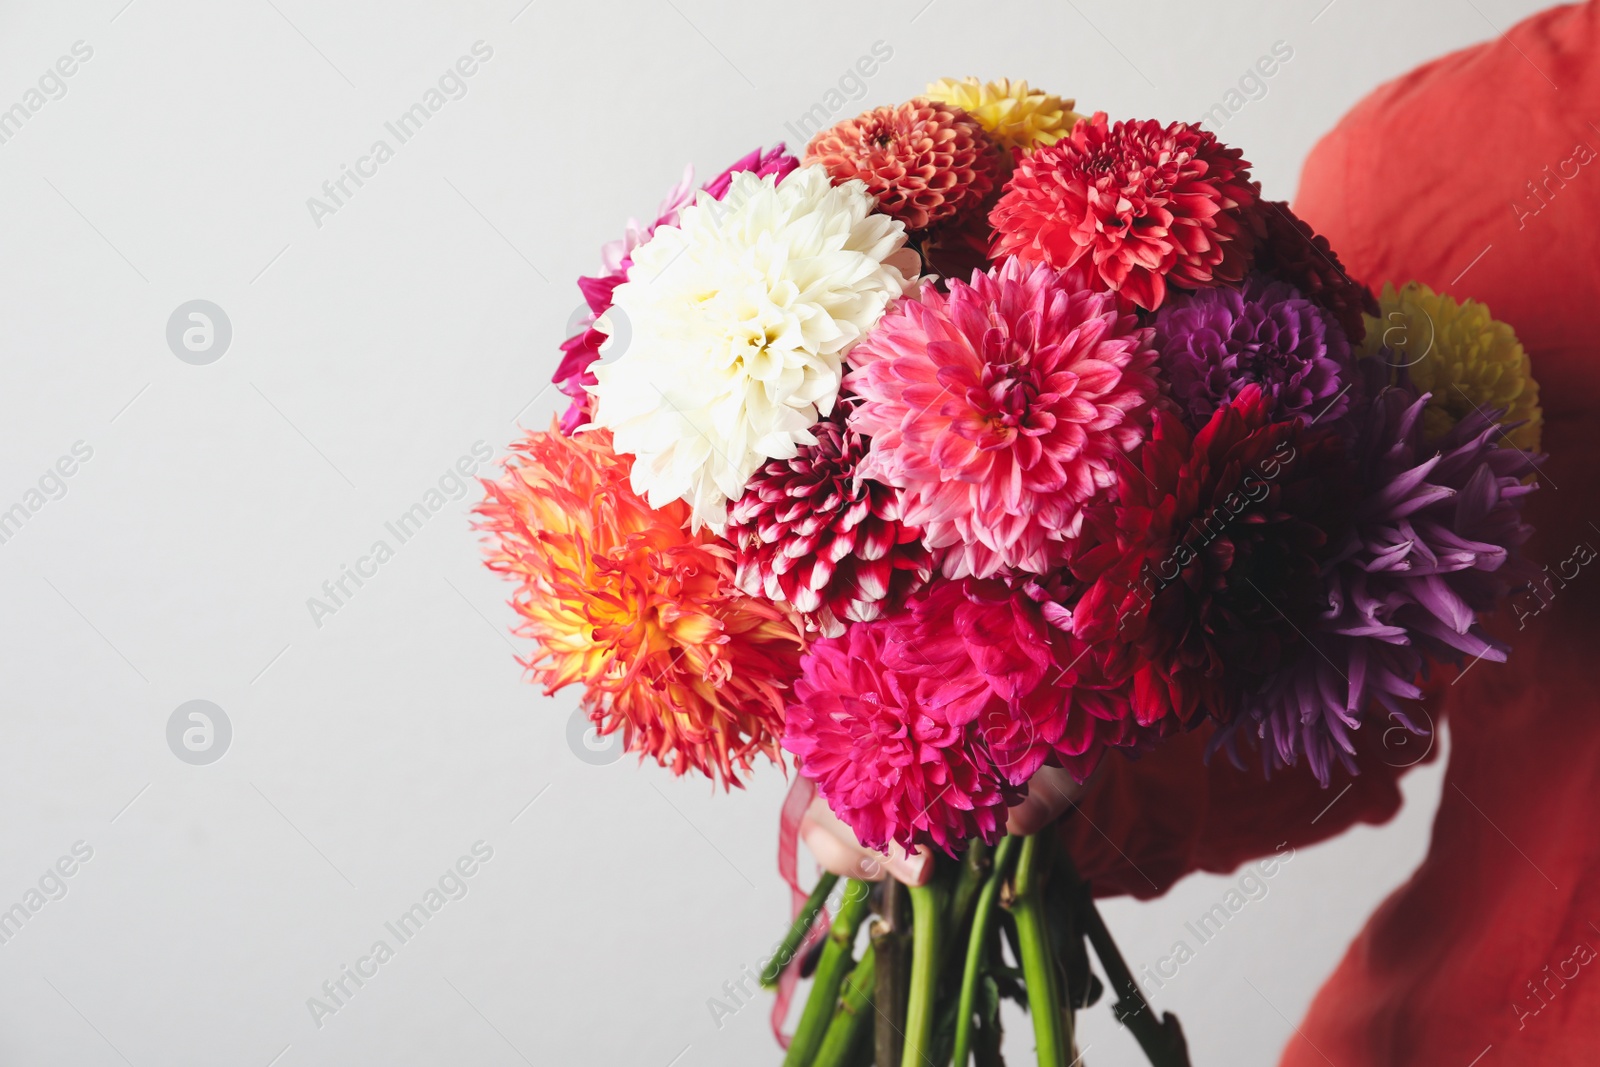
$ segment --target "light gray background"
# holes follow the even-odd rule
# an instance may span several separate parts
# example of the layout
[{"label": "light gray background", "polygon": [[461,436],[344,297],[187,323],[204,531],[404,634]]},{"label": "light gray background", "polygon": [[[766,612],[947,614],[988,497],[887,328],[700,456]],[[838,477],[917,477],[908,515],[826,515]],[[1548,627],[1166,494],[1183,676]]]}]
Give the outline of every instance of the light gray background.
[{"label": "light gray background", "polygon": [[[783,131],[879,40],[894,50],[854,110],[909,97],[938,75],[1019,76],[1117,116],[1196,119],[1281,39],[1295,54],[1220,133],[1243,148],[1270,196],[1291,196],[1304,152],[1365,91],[1419,62],[1493,34],[1539,6],[1526,0],[1238,3],[959,4],[951,0],[779,5],[673,0],[628,3],[77,0],[0,7],[0,109],[13,105],[79,40],[94,54],[0,151],[0,510],[17,503],[80,440],[94,453],[0,550],[5,625],[0,667],[0,909],[12,905],[78,840],[94,854],[0,951],[0,1065],[624,1064],[657,1067],[776,1062],[764,997],[714,1026],[706,1002],[779,936],[788,899],[773,866],[782,774],[763,768],[747,793],[726,797],[632,761],[586,764],[567,745],[571,699],[543,699],[514,663],[505,586],[479,566],[466,498],[449,502],[404,546],[384,530],[480,440],[498,455],[519,426],[544,426],[558,398],[543,390],[579,295],[573,284],[629,215],[646,216],[690,160],[704,176]],[[1153,1000],[1181,1014],[1198,1064],[1270,1064],[1361,921],[1421,858],[1440,785],[1437,766],[1411,775],[1401,818],[1303,853]],[[305,1004],[480,839],[494,855],[432,921],[319,1029]],[[480,39],[494,55],[337,213],[315,224],[305,202],[376,139]],[[1105,906],[1131,962],[1153,963],[1237,878],[1191,877],[1159,903]],[[232,347],[207,367],[180,362],[164,339],[169,314],[193,298],[214,301],[232,320]],[[171,712],[193,698],[216,702],[232,722],[232,748],[210,766],[180,762],[165,740]],[[338,612],[315,626],[306,602],[381,537],[398,551]],[[1102,1006],[1082,1023],[1089,1064],[1141,1062]]]}]

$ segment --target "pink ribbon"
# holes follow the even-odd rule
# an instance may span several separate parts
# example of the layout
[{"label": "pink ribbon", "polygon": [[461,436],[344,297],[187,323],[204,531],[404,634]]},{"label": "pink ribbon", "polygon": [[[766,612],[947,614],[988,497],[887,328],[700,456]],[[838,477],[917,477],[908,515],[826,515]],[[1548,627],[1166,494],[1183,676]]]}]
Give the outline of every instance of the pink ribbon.
[{"label": "pink ribbon", "polygon": [[[798,850],[800,826],[805,813],[816,793],[815,785],[811,779],[797,773],[782,806],[778,847],[778,871],[791,890],[791,920],[799,915],[810,893],[801,887],[798,875]],[[781,972],[770,1021],[774,1035],[781,1048],[788,1049],[790,1036],[782,1032],[799,978],[798,962],[826,929],[830,921],[826,909],[822,909],[800,948]]]}]

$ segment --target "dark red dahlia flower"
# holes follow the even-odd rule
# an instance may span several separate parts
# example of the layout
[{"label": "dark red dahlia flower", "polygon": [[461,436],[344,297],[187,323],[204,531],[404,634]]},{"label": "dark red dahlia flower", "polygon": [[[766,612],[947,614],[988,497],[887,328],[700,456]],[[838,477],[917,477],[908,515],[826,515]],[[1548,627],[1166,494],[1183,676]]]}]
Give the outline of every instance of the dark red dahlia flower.
[{"label": "dark red dahlia flower", "polygon": [[1377,316],[1378,305],[1370,289],[1350,276],[1325,237],[1317,234],[1282,202],[1260,201],[1257,212],[1262,238],[1257,247],[1255,269],[1290,282],[1303,295],[1327,310],[1337,321],[1352,344],[1358,344],[1365,336],[1363,313]]},{"label": "dark red dahlia flower", "polygon": [[1193,438],[1174,414],[1162,412],[1135,465],[1124,464],[1115,501],[1091,508],[1072,573],[1085,587],[1071,607],[1071,626],[1106,681],[1128,680],[1134,716],[1141,725],[1195,726],[1204,714],[1227,721],[1237,696],[1280,668],[1302,642],[1297,629],[1326,605],[1318,563],[1350,502],[1348,463],[1337,435],[1296,421],[1271,422],[1271,401],[1253,384],[1222,406]]},{"label": "dark red dahlia flower", "polygon": [[932,554],[922,543],[922,529],[902,522],[900,491],[861,476],[857,468],[868,452],[867,438],[846,427],[841,408],[811,428],[817,444],[802,447],[793,459],[768,461],[748,482],[744,494],[730,509],[726,537],[736,547],[736,583],[746,594],[789,603],[805,615],[808,625],[828,637],[843,633],[846,622],[874,620],[928,580],[932,572]]},{"label": "dark red dahlia flower", "polygon": [[990,219],[996,231],[994,254],[1083,271],[1094,288],[1121,292],[1140,306],[1152,310],[1162,305],[1168,285],[1197,288],[1240,281],[1248,267],[1255,235],[1249,213],[1259,198],[1240,151],[1223,145],[1213,134],[1182,122],[1163,127],[1155,121],[1109,123],[1103,112],[1077,124],[1070,135],[1021,159]]}]

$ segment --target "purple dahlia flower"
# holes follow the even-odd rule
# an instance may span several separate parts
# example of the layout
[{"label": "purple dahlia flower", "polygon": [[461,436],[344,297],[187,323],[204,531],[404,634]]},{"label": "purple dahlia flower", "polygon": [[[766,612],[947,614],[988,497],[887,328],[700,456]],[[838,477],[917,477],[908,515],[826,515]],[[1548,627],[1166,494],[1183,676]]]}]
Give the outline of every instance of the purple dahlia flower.
[{"label": "purple dahlia flower", "polygon": [[1515,551],[1533,531],[1521,518],[1519,500],[1537,487],[1524,481],[1534,470],[1534,460],[1519,450],[1496,447],[1500,429],[1489,416],[1475,411],[1432,448],[1424,443],[1422,415],[1428,396],[1395,386],[1375,395],[1354,443],[1358,475],[1367,492],[1352,516],[1352,525],[1324,564],[1328,605],[1307,637],[1313,646],[1246,700],[1224,743],[1231,744],[1234,731],[1251,730],[1264,742],[1265,756],[1274,765],[1293,765],[1302,753],[1326,785],[1334,758],[1354,770],[1351,731],[1360,727],[1366,705],[1376,702],[1393,723],[1423,734],[1404,703],[1422,696],[1417,684],[1427,659],[1460,664],[1477,657],[1503,662],[1507,649],[1484,633],[1476,618],[1536,573]]},{"label": "purple dahlia flower", "polygon": [[1349,408],[1352,357],[1346,336],[1322,308],[1299,294],[1290,284],[1258,276],[1249,277],[1242,289],[1210,288],[1174,297],[1157,313],[1155,346],[1174,398],[1191,429],[1202,427],[1217,409],[1239,395],[1246,384],[1257,383],[1273,404],[1273,419],[1280,422],[1299,416],[1309,422],[1339,419]]}]

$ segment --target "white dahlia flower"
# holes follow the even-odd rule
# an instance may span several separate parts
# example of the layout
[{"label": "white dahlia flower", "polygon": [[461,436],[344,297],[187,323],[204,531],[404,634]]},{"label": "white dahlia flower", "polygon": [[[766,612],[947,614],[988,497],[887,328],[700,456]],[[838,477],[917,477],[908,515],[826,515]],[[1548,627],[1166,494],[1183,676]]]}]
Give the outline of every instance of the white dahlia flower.
[{"label": "white dahlia flower", "polygon": [[702,191],[673,225],[659,227],[651,239],[634,250],[632,266],[596,327],[611,336],[596,367],[594,424],[612,430],[616,452],[632,454],[631,482],[654,508],[680,498],[691,504],[693,525],[722,530],[728,501],[739,497],[749,477],[767,460],[793,458],[799,445],[816,443],[809,428],[831,412],[841,385],[843,357],[915,278],[917,261],[899,221],[874,213],[875,201],[859,179],[833,186],[823,168],[808,165],[777,181],[741,171],[721,201]]}]

